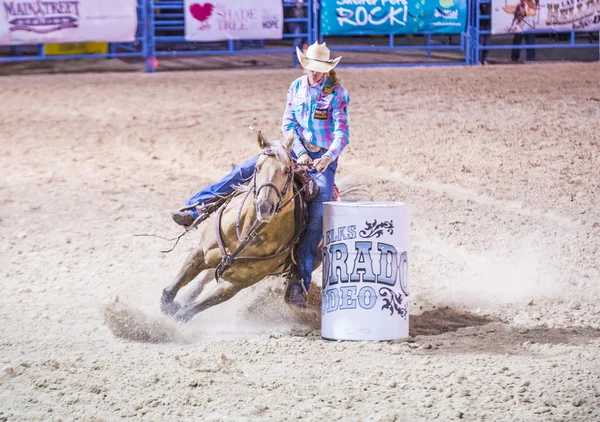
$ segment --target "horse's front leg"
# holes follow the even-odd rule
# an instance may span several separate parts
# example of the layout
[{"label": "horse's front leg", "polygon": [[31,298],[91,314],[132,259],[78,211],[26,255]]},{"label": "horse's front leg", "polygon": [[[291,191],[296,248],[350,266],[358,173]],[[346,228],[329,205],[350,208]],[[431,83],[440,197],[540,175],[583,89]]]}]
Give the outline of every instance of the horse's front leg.
[{"label": "horse's front leg", "polygon": [[197,302],[188,304],[180,309],[175,313],[175,319],[186,322],[193,318],[197,314],[211,307],[226,301],[230,299],[241,290],[241,286],[232,283],[224,280],[218,282],[215,280],[210,287],[207,293],[203,299]]},{"label": "horse's front leg", "polygon": [[161,299],[161,311],[167,315],[173,315],[182,307],[179,303],[175,301],[178,291],[195,278],[201,271],[207,268],[204,251],[200,248],[199,248],[191,252],[173,283],[166,287],[163,291]]},{"label": "horse's front leg", "polygon": [[190,282],[186,289],[188,291],[180,291],[180,301],[182,304],[182,306],[191,303],[197,299],[202,292],[207,283],[214,279],[215,272],[214,269],[211,269],[202,271],[192,282]]}]

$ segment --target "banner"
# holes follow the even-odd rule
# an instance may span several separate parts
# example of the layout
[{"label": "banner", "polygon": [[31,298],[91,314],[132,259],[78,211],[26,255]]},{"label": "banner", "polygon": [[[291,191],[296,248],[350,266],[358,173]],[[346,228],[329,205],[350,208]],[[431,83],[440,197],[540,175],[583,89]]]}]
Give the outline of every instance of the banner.
[{"label": "banner", "polygon": [[467,16],[467,0],[321,0],[321,34],[326,35],[349,35],[392,34],[434,33],[449,34],[457,34],[465,31]]},{"label": "banner", "polygon": [[45,55],[49,56],[64,55],[72,55],[95,54],[108,54],[109,49],[108,47],[108,43],[100,42],[87,42],[83,43],[72,43],[50,44],[45,44]]},{"label": "banner", "polygon": [[539,0],[539,6],[532,0],[528,0],[520,2],[516,0],[492,0],[492,34],[503,34],[539,30],[562,32],[581,31],[600,31],[600,0]]},{"label": "banner", "polygon": [[259,2],[255,0],[218,0],[202,3],[192,0],[185,0],[185,39],[189,41],[212,41],[266,39],[283,39],[283,6],[281,0],[263,0]]},{"label": "banner", "polygon": [[62,1],[46,0],[16,1],[0,0],[0,45],[63,43],[94,41],[117,42],[134,42],[137,26],[136,0],[72,0]]}]

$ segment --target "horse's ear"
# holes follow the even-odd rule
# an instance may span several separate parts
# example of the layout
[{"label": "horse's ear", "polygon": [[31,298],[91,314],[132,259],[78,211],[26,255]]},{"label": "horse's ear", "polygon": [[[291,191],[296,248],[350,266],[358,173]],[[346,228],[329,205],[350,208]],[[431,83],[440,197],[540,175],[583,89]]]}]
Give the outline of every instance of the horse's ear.
[{"label": "horse's ear", "polygon": [[294,137],[293,133],[289,135],[286,140],[282,143],[284,147],[288,152],[291,150],[294,139]]},{"label": "horse's ear", "polygon": [[259,131],[258,134],[258,142],[261,149],[264,149],[268,147],[269,145],[268,141],[265,139],[261,131]]}]

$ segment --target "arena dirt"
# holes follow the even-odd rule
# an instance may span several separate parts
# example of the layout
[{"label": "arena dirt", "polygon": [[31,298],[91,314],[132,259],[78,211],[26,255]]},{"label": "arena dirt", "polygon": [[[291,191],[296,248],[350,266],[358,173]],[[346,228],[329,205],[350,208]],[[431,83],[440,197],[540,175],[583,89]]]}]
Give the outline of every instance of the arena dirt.
[{"label": "arena dirt", "polygon": [[272,139],[277,139],[288,84],[299,75],[296,70],[175,72],[158,74],[124,73],[4,76],[0,80],[0,287],[0,421],[109,421],[127,419],[154,421],[266,421],[295,420],[396,421],[410,420],[593,421],[600,419],[600,264],[600,134],[600,69],[597,63],[479,67],[475,68],[341,69],[340,73],[351,94],[351,141],[339,165],[339,184],[365,184],[374,199],[411,203],[411,339],[391,342],[330,342],[320,338],[318,290],[313,291],[310,310],[300,313],[282,302],[282,280],[271,278],[185,324],[174,323],[158,312],[161,289],[172,280],[199,236],[192,231],[171,254],[159,253],[171,243],[134,234],[153,233],[168,237],[180,233],[167,214],[195,192],[259,150],[253,133],[246,128],[250,121]]}]

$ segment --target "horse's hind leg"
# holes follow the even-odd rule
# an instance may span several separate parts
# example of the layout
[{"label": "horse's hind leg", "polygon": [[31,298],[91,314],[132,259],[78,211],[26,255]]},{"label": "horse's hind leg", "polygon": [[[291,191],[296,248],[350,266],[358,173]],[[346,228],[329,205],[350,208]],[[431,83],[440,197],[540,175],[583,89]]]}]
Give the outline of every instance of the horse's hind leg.
[{"label": "horse's hind leg", "polygon": [[198,302],[188,304],[177,311],[174,318],[181,321],[188,321],[194,317],[198,313],[232,298],[236,294],[241,290],[241,287],[235,285],[230,282],[222,280],[218,282],[215,281],[212,285],[205,298]]},{"label": "horse's hind leg", "polygon": [[164,314],[173,315],[179,310],[180,306],[174,299],[181,288],[188,284],[191,281],[204,269],[206,269],[205,257],[202,249],[197,249],[191,252],[173,283],[166,287],[163,291],[161,299],[161,310]]}]

